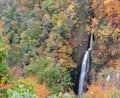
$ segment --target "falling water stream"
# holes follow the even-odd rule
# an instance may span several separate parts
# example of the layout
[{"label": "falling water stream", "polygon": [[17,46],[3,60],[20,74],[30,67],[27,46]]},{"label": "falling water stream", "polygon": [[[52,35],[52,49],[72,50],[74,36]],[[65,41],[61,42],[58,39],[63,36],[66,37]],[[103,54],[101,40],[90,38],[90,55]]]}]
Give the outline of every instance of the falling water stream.
[{"label": "falling water stream", "polygon": [[90,66],[90,54],[92,47],[93,40],[93,36],[94,36],[92,32],[90,35],[90,40],[88,41],[91,41],[87,44],[90,44],[87,46],[89,46],[87,50],[84,55],[84,57],[82,61],[81,70],[79,81],[79,85],[78,94],[78,98],[82,98],[82,94],[84,90],[84,86],[85,78],[88,77],[88,74]]}]

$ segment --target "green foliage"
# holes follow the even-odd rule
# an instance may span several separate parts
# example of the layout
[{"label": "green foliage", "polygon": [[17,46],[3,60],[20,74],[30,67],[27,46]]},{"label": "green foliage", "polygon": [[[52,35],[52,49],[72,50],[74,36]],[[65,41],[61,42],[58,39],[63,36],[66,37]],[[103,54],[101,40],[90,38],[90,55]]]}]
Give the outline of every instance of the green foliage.
[{"label": "green foliage", "polygon": [[8,97],[6,98],[38,98],[35,91],[33,83],[29,82],[26,82],[22,80],[17,81],[15,84],[14,84],[12,88],[7,90],[7,95]]},{"label": "green foliage", "polygon": [[45,42],[41,42],[41,44],[44,50],[46,47],[46,43]]},{"label": "green foliage", "polygon": [[14,44],[18,44],[20,40],[20,39],[18,34],[14,34],[13,44],[14,42]]},{"label": "green foliage", "polygon": [[84,96],[81,98],[88,98],[90,97]]},{"label": "green foliage", "polygon": [[35,16],[35,14],[34,10],[31,10],[29,14],[29,18],[31,18]]},{"label": "green foliage", "polygon": [[8,97],[6,98],[38,98],[36,94],[31,94],[27,92],[23,91],[25,90],[24,88],[22,93],[20,92],[15,91],[10,89],[7,90]]},{"label": "green foliage", "polygon": [[21,58],[23,54],[21,54],[23,53],[19,51],[19,48],[17,49],[12,48],[8,50],[10,51],[8,52],[9,54],[6,59],[7,59],[7,62],[12,66],[18,66],[16,65],[20,63],[18,62],[22,62],[23,58]]},{"label": "green foliage", "polygon": [[0,89],[0,97],[3,98],[7,98],[7,92],[6,94],[7,90],[8,89]]},{"label": "green foliage", "polygon": [[13,18],[15,15],[16,14],[14,9],[11,7],[9,7],[6,13],[7,13],[7,17],[10,19],[14,19]]},{"label": "green foliage", "polygon": [[54,26],[58,25],[57,24],[58,19],[58,15],[57,14],[53,14],[52,19],[51,17],[51,22],[53,25]]},{"label": "green foliage", "polygon": [[[3,43],[2,34],[0,34],[0,63],[2,63],[6,56],[7,52],[3,45],[5,45]],[[1,33],[1,32],[0,31],[0,33]]]},{"label": "green foliage", "polygon": [[9,82],[10,78],[10,73],[7,65],[2,63],[0,65],[0,83],[2,84],[6,84],[6,82]]},{"label": "green foliage", "polygon": [[64,38],[66,38],[66,36],[64,26],[65,26],[63,22],[60,28],[59,34]]},{"label": "green foliage", "polygon": [[52,1],[48,0],[44,0],[46,1],[43,1],[41,5],[42,7],[43,12],[44,11],[43,15],[45,13],[47,9],[51,12],[52,12],[56,11],[54,7],[54,6],[57,1],[58,0],[50,0]]},{"label": "green foliage", "polygon": [[55,48],[60,48],[63,44],[63,39],[58,33],[52,32],[49,34],[49,38],[44,42],[48,43],[45,45],[47,46],[46,51],[50,52],[51,54],[52,52]]},{"label": "green foliage", "polygon": [[[49,98],[73,98],[69,93],[64,93],[66,94],[58,93],[60,94],[55,94],[48,97]],[[78,97],[76,96],[73,97],[76,98]]]},{"label": "green foliage", "polygon": [[10,74],[8,66],[5,64],[5,59],[7,54],[7,50],[4,45],[3,43],[2,34],[0,34],[0,84],[6,84],[6,82],[8,82],[10,78]]},{"label": "green foliage", "polygon": [[70,75],[67,73],[65,69],[58,65],[54,64],[51,63],[50,60],[46,59],[40,59],[42,60],[37,59],[36,61],[29,66],[27,67],[25,67],[26,75],[28,76],[33,75],[37,75],[39,79],[40,82],[43,83],[45,82],[46,84],[49,88],[52,93],[57,93],[62,92],[62,88],[65,87],[66,87],[67,90],[69,90],[69,89],[72,84],[70,81],[71,81]]},{"label": "green foliage", "polygon": [[1,48],[0,46],[0,63],[2,63],[6,56],[6,49],[5,48]]},{"label": "green foliage", "polygon": [[[95,69],[99,71],[101,66],[110,66],[114,67],[119,66],[119,43],[120,39],[119,20],[119,4],[120,4],[119,0],[101,0],[100,4],[98,4],[100,0],[44,0],[0,0],[0,22],[2,21],[5,23],[3,32],[4,40],[10,47],[8,54],[7,53],[7,48],[4,44],[0,34],[0,73],[1,83],[5,83],[9,75],[9,69],[6,64],[8,63],[10,66],[14,65],[18,66],[23,67],[23,72],[25,69],[25,76],[34,76],[39,78],[39,82],[43,83],[45,82],[47,86],[54,95],[52,97],[58,98],[58,94],[61,92],[69,91],[70,87],[74,84],[71,83],[71,78],[69,73],[72,69],[76,67],[76,65],[73,59],[78,62],[76,58],[78,59],[86,48],[86,37],[88,32],[91,32],[91,26],[96,38],[95,44],[93,49],[96,49],[92,53],[92,61],[97,67]],[[103,75],[107,76],[107,73],[101,72],[103,74],[97,76],[99,83],[100,83],[99,79],[103,79],[102,83],[106,77],[103,78]],[[92,19],[90,19],[89,12],[91,13],[90,10],[93,10],[96,16]],[[10,89],[14,92],[13,96],[21,94],[15,89]],[[28,66],[25,66],[25,62],[27,59]],[[110,4],[114,4],[115,5],[114,9]],[[32,97],[32,92],[28,94]],[[76,43],[77,42],[79,43],[79,48]],[[6,59],[6,54],[7,56],[7,62]],[[5,1],[8,2],[4,4]],[[66,97],[70,96],[66,95]],[[11,6],[5,6],[10,5]]]},{"label": "green foliage", "polygon": [[27,35],[32,39],[37,38],[42,32],[41,24],[38,22],[34,22],[31,26],[27,31]]}]

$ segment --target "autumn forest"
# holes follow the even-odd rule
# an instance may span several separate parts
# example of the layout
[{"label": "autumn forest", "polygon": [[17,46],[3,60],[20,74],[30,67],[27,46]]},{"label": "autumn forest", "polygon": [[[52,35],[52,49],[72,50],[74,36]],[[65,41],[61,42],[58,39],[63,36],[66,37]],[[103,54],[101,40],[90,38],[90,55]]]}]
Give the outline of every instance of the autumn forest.
[{"label": "autumn forest", "polygon": [[90,54],[90,64],[91,64],[87,80],[84,84],[86,86],[87,90],[83,93],[81,98],[120,98],[120,0],[0,0],[0,98],[78,98],[79,81],[80,73],[82,68],[81,65],[84,54],[88,46],[89,42],[89,35],[93,32],[95,39],[92,46],[92,50]]}]

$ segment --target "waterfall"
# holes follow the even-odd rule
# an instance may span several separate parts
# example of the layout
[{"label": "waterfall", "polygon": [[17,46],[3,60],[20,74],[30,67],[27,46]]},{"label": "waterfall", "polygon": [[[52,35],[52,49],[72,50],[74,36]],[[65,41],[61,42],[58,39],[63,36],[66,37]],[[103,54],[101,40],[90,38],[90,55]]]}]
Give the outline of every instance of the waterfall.
[{"label": "waterfall", "polygon": [[92,48],[93,36],[94,36],[92,32],[90,38],[90,43],[87,44],[90,44],[88,50],[91,50]]},{"label": "waterfall", "polygon": [[[90,35],[90,39],[88,43],[89,45],[87,46],[89,46],[86,52],[85,53],[82,61],[81,70],[79,81],[79,85],[78,94],[78,98],[82,98],[82,94],[84,89],[84,84],[85,80],[88,76],[88,74],[90,66],[90,54],[92,47],[93,40],[93,36],[94,36],[92,32]],[[86,77],[86,78],[85,79],[85,77]]]}]

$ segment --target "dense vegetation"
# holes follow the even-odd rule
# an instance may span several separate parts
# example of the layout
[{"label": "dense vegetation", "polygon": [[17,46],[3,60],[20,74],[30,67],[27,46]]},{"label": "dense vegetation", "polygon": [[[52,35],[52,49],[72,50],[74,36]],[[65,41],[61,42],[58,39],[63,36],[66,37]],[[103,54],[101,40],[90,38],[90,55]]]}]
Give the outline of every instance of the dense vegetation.
[{"label": "dense vegetation", "polygon": [[88,91],[84,94],[83,98],[120,98],[120,81],[119,83],[120,75],[120,44],[119,46],[120,40],[120,0],[0,0],[0,98],[72,98],[77,97],[73,92],[74,83],[77,76],[71,77],[71,72],[75,71],[80,70],[79,58],[81,58],[86,49],[87,45],[87,38],[90,32],[94,33],[96,38],[95,42],[93,46],[92,57],[92,67],[89,74],[91,85],[88,86]]}]

